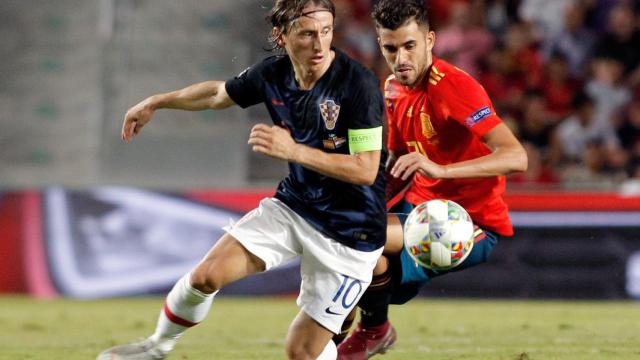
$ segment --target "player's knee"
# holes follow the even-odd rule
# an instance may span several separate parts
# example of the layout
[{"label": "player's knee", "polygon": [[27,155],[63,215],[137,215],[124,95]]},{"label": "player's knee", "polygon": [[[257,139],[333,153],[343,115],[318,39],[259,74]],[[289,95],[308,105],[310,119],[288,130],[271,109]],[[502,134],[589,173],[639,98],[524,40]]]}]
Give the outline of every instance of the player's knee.
[{"label": "player's knee", "polygon": [[303,341],[287,341],[285,347],[288,359],[293,360],[308,360],[317,359],[321,352],[315,351],[312,350],[310,344]]},{"label": "player's knee", "polygon": [[378,258],[378,259],[375,267],[373,271],[373,275],[375,276],[384,274],[388,269],[389,267],[389,261],[387,257],[383,255]]},{"label": "player's knee", "polygon": [[213,270],[214,266],[208,262],[201,263],[192,271],[190,281],[192,287],[206,294],[212,293],[218,290],[223,286],[222,279],[220,279],[216,276],[216,272],[211,270]]}]

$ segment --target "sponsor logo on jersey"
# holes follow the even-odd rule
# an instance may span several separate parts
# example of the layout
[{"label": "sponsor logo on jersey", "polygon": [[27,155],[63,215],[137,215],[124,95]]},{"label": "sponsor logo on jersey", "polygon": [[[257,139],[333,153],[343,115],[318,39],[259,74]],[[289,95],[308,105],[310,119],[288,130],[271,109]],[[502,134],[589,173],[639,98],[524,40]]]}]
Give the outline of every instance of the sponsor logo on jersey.
[{"label": "sponsor logo on jersey", "polygon": [[346,138],[344,137],[338,137],[337,135],[333,134],[329,134],[329,139],[327,139],[323,140],[323,144],[324,148],[329,149],[335,149],[339,148],[346,143]]},{"label": "sponsor logo on jersey", "polygon": [[326,129],[331,130],[335,128],[336,123],[338,119],[340,109],[340,105],[336,104],[333,100],[327,100],[319,104],[320,112],[324,121]]},{"label": "sponsor logo on jersey", "polygon": [[492,113],[491,109],[487,106],[484,107],[475,112],[465,119],[466,124],[470,127],[473,126],[481,121],[485,118],[492,114]]}]

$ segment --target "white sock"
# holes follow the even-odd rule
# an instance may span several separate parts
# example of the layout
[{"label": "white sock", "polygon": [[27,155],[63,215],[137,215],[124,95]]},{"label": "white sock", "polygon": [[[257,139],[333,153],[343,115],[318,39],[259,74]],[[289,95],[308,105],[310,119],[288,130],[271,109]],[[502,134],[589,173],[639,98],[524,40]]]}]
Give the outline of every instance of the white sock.
[{"label": "white sock", "polygon": [[316,360],[336,360],[337,358],[337,349],[335,343],[331,340],[329,340],[329,341],[320,355],[318,356]]},{"label": "white sock", "polygon": [[155,332],[150,338],[154,341],[158,343],[162,351],[167,352],[171,351],[177,340],[186,330],[200,322],[205,318],[209,311],[215,295],[217,291],[212,294],[205,294],[191,286],[190,281],[190,273],[186,273],[174,286],[167,296],[164,306],[160,313]]}]

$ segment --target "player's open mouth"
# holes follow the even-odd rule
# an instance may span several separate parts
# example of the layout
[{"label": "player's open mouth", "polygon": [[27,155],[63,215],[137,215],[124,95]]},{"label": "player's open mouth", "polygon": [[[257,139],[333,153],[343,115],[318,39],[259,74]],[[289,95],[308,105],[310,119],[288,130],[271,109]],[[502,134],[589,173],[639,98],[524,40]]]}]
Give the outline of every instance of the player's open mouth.
[{"label": "player's open mouth", "polygon": [[318,56],[313,56],[311,59],[312,63],[317,64],[323,63],[322,62],[325,56],[321,55],[316,55]]}]

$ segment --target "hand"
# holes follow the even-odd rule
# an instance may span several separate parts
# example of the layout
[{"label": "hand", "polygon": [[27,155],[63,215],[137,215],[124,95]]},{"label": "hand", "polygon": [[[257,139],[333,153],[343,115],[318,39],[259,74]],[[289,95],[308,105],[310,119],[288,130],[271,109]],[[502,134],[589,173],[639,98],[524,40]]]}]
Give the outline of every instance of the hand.
[{"label": "hand", "polygon": [[147,99],[130,108],[125,115],[121,134],[121,138],[128,143],[132,140],[151,119],[155,110],[149,103],[149,99]]},{"label": "hand", "polygon": [[418,172],[422,175],[430,178],[437,179],[443,177],[445,171],[444,167],[432,161],[425,156],[417,152],[412,152],[407,154],[400,156],[391,170],[391,175],[397,178],[399,177],[403,180],[406,180],[416,172]]},{"label": "hand", "polygon": [[261,153],[274,158],[288,161],[292,160],[295,153],[296,144],[289,132],[284,128],[277,126],[269,126],[265,124],[257,124],[252,128],[248,142],[248,144],[252,145],[252,150],[256,152]]}]

